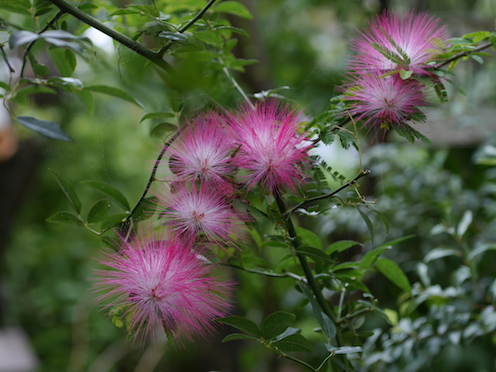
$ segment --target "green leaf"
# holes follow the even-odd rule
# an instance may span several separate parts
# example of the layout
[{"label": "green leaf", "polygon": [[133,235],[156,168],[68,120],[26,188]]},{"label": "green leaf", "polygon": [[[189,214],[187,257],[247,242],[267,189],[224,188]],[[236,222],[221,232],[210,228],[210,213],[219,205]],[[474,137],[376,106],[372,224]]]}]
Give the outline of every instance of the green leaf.
[{"label": "green leaf", "polygon": [[188,38],[188,36],[178,32],[166,31],[161,31],[158,35],[158,37],[164,38],[170,40],[174,42],[178,42],[183,43],[187,42]]},{"label": "green leaf", "polygon": [[223,39],[218,33],[211,31],[200,31],[194,33],[194,36],[198,39],[208,44],[215,45],[213,46],[220,47],[223,43]]},{"label": "green leaf", "polygon": [[443,248],[435,248],[427,253],[424,258],[424,262],[427,263],[434,260],[450,256],[460,256],[460,252],[459,251],[455,249]]},{"label": "green leaf", "polygon": [[64,178],[60,176],[54,171],[50,169],[56,178],[57,181],[60,187],[68,199],[72,208],[75,210],[78,215],[80,214],[81,210],[81,203],[71,183]]},{"label": "green leaf", "polygon": [[235,340],[248,339],[259,341],[259,338],[245,334],[241,334],[235,333],[227,336],[221,341],[223,343]]},{"label": "green leaf", "polygon": [[363,352],[363,348],[359,346],[351,346],[335,347],[327,344],[325,345],[328,351],[333,353],[335,355],[341,354],[358,353]]},{"label": "green leaf", "polygon": [[403,290],[407,292],[411,292],[411,286],[408,279],[404,273],[401,269],[396,263],[389,259],[383,258],[378,258],[375,263],[377,267],[392,283],[396,285]]},{"label": "green leaf", "polygon": [[46,222],[52,223],[65,224],[79,226],[83,226],[83,224],[81,220],[77,216],[72,213],[68,212],[59,212],[51,216],[46,219]]},{"label": "green leaf", "polygon": [[360,266],[366,269],[367,269],[374,264],[379,256],[385,251],[391,249],[391,246],[381,246],[377,248],[370,251],[365,254],[360,263]]},{"label": "green leaf", "polygon": [[360,215],[366,224],[371,235],[371,242],[374,243],[374,229],[371,221],[367,215],[362,211],[359,208],[357,209]]},{"label": "green leaf", "polygon": [[15,48],[23,45],[28,44],[40,38],[39,34],[29,31],[15,31],[10,35],[9,42],[10,49],[14,49]]},{"label": "green leaf", "polygon": [[296,249],[296,253],[299,254],[304,255],[309,257],[316,262],[326,262],[332,264],[336,263],[333,259],[321,250],[311,247],[305,246],[301,246]]},{"label": "green leaf", "polygon": [[107,217],[110,213],[110,204],[108,200],[109,199],[103,199],[95,203],[95,204],[88,213],[87,220],[88,223],[96,223],[101,221]]},{"label": "green leaf", "polygon": [[167,118],[176,117],[176,115],[174,112],[170,111],[166,112],[157,112],[149,113],[145,115],[141,118],[140,123],[144,121],[149,119],[162,118]]},{"label": "green leaf", "polygon": [[61,128],[58,124],[53,122],[37,119],[33,117],[25,116],[19,116],[16,118],[19,123],[25,127],[34,131],[46,137],[59,140],[68,141],[73,141]]},{"label": "green leaf", "polygon": [[177,131],[177,126],[173,124],[169,123],[161,123],[157,125],[150,131],[150,136],[157,138],[164,138],[168,133]]},{"label": "green leaf", "polygon": [[466,210],[461,220],[456,229],[456,235],[460,238],[462,238],[464,234],[465,234],[473,220],[473,215],[471,211],[470,210]]},{"label": "green leaf", "polygon": [[344,240],[333,243],[325,250],[326,253],[330,255],[335,252],[341,252],[350,248],[357,246],[362,246],[364,245],[360,243],[355,241],[347,240]]},{"label": "green leaf", "polygon": [[279,341],[272,343],[272,345],[277,347],[280,350],[286,352],[313,352],[313,348],[311,344],[305,337],[300,334],[293,334]]},{"label": "green leaf", "polygon": [[82,90],[76,90],[75,93],[85,108],[88,112],[88,113],[93,114],[94,112],[94,99],[93,95],[90,91]]},{"label": "green leaf", "polygon": [[228,317],[219,319],[215,321],[225,324],[227,324],[252,336],[259,338],[262,336],[262,332],[258,326],[253,322],[245,317],[237,316]]},{"label": "green leaf", "polygon": [[296,320],[296,316],[294,314],[287,312],[278,311],[269,315],[263,322],[261,330],[262,331],[262,335],[267,341],[279,335],[283,332]]},{"label": "green leaf", "polygon": [[248,19],[252,19],[253,17],[249,10],[242,4],[238,2],[234,1],[223,1],[214,7],[214,11],[223,13],[227,13],[235,15],[244,18]]},{"label": "green leaf", "polygon": [[487,243],[479,246],[470,252],[467,256],[467,260],[469,261],[473,260],[476,256],[485,252],[489,250],[496,250],[496,244],[494,244]]},{"label": "green leaf", "polygon": [[125,221],[129,216],[131,214],[127,213],[119,213],[121,214],[116,214],[110,215],[104,218],[101,222],[100,229],[103,230],[107,230],[114,226],[119,225]]},{"label": "green leaf", "polygon": [[412,76],[413,72],[414,71],[401,69],[399,73],[402,80],[406,80],[410,78]]},{"label": "green leaf", "polygon": [[31,15],[30,8],[30,4],[23,1],[17,0],[1,0],[0,3],[0,9],[5,9],[5,10],[25,15]]},{"label": "green leaf", "polygon": [[98,181],[83,181],[80,183],[86,184],[102,192],[110,197],[120,204],[126,211],[130,210],[129,204],[126,198],[122,192],[114,187],[104,182]]},{"label": "green leaf", "polygon": [[296,234],[300,237],[303,244],[320,250],[322,251],[322,243],[320,239],[316,234],[309,230],[300,227],[296,227]]},{"label": "green leaf", "polygon": [[217,53],[206,51],[188,51],[190,52],[185,52],[177,53],[177,57],[179,58],[191,60],[197,62],[207,62],[217,58],[219,56]]},{"label": "green leaf", "polygon": [[106,236],[101,238],[103,244],[107,247],[114,250],[118,251],[122,244],[122,242],[120,238]]},{"label": "green leaf", "polygon": [[48,48],[48,54],[58,72],[59,72],[60,76],[68,76],[66,77],[72,76],[77,64],[75,54],[68,49],[59,48],[55,48],[51,47],[52,48]]},{"label": "green leaf", "polygon": [[89,91],[96,92],[108,95],[122,99],[126,101],[134,104],[138,106],[138,107],[142,107],[142,105],[136,101],[136,99],[126,92],[118,88],[102,85],[95,85],[91,86],[86,86],[84,89]]},{"label": "green leaf", "polygon": [[139,205],[136,209],[133,214],[133,219],[136,221],[142,221],[151,217],[153,213],[153,212],[157,210],[157,206],[158,198],[156,197],[150,197],[142,200]]}]

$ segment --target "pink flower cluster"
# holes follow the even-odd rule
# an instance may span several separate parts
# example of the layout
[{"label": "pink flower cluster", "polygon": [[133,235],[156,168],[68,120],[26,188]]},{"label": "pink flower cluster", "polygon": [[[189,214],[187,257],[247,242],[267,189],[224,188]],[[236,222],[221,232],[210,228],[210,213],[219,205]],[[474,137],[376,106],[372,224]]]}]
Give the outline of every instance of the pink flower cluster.
[{"label": "pink flower cluster", "polygon": [[301,114],[272,102],[259,104],[255,109],[244,107],[236,111],[222,114],[211,112],[199,116],[184,125],[177,138],[168,149],[170,175],[157,191],[158,207],[158,226],[137,230],[137,236],[129,242],[123,238],[119,252],[106,254],[100,261],[108,270],[98,270],[98,290],[105,292],[98,298],[113,315],[118,310],[135,338],[164,339],[168,336],[180,343],[183,338],[190,340],[196,336],[203,336],[212,330],[213,319],[225,316],[229,310],[229,297],[234,283],[228,280],[222,280],[214,275],[217,247],[228,253],[238,248],[250,217],[241,201],[247,191],[270,192],[295,191],[305,180],[304,168],[308,160],[309,143],[306,136],[300,132]]},{"label": "pink flower cluster", "polygon": [[366,28],[352,43],[352,48],[357,54],[348,65],[348,83],[340,88],[345,94],[345,100],[351,103],[348,112],[357,120],[363,120],[368,126],[383,129],[397,128],[406,125],[408,121],[419,121],[421,117],[419,108],[428,104],[423,79],[429,79],[435,82],[438,78],[431,72],[436,59],[446,45],[448,34],[445,27],[439,27],[439,20],[425,13],[408,12],[402,15],[391,12],[385,12],[371,20]]}]

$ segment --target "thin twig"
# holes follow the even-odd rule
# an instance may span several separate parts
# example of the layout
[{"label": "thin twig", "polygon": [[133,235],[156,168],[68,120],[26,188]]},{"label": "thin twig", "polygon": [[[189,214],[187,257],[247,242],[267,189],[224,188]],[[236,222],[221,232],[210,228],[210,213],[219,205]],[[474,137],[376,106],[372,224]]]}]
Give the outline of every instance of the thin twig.
[{"label": "thin twig", "polygon": [[269,271],[253,269],[245,268],[241,266],[233,264],[225,263],[221,263],[221,265],[230,267],[247,272],[261,275],[270,277],[281,278],[292,278],[299,281],[307,282],[305,278],[303,277],[290,272],[278,273],[273,272]]},{"label": "thin twig", "polygon": [[301,202],[289,209],[283,215],[288,216],[296,210],[305,204],[325,199],[333,196],[337,194],[346,188],[354,184],[361,178],[371,173],[370,169],[363,169],[358,175],[348,182],[337,189],[327,194],[322,195],[305,200]]},{"label": "thin twig", "polygon": [[[37,33],[41,34],[51,28],[54,23],[63,15],[65,14],[65,11],[61,10]],[[23,60],[20,75],[20,77],[22,77],[24,72],[27,60],[27,55],[38,39],[36,39],[29,43],[25,50],[23,54]]]},{"label": "thin twig", "polygon": [[[192,26],[203,16],[206,12],[217,0],[210,0],[201,11],[184,26],[179,29],[177,33],[183,33]],[[175,41],[169,40],[169,42],[162,47],[157,53],[161,58],[165,52],[171,47],[174,42]]]},{"label": "thin twig", "polygon": [[459,53],[435,66],[433,67],[440,68],[441,68],[447,65],[456,60],[470,55],[470,54],[479,52],[492,46],[493,45],[491,42],[487,42],[489,43],[482,44],[478,46],[471,50]]},{"label": "thin twig", "polygon": [[[226,75],[233,85],[237,90],[245,101],[250,107],[251,109],[255,110],[255,107],[247,95],[232,75],[228,68],[224,64],[223,71]],[[223,61],[219,59],[223,65]]]},{"label": "thin twig", "polygon": [[162,69],[167,72],[171,72],[173,68],[169,63],[162,59],[162,57],[125,35],[107,26],[95,18],[82,11],[73,5],[68,3],[64,0],[48,0],[63,11],[70,14],[81,21],[109,36],[116,41],[134,51],[147,59]]},{"label": "thin twig", "polygon": [[11,65],[5,52],[2,45],[1,47],[0,45],[0,52],[6,64],[9,69],[10,73],[15,73],[15,71]]}]

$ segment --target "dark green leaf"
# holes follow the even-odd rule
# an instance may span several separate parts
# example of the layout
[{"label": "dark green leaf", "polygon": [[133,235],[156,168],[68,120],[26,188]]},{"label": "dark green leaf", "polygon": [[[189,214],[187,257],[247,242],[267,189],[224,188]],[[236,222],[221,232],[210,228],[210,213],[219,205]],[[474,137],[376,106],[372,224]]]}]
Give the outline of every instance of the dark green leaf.
[{"label": "dark green leaf", "polygon": [[87,220],[88,223],[96,223],[101,221],[107,217],[110,213],[110,204],[108,200],[109,199],[103,199],[95,203],[95,204],[88,213]]},{"label": "dark green leaf", "polygon": [[170,111],[166,112],[157,112],[149,113],[145,115],[141,118],[140,123],[144,121],[149,119],[160,118],[168,118],[175,117],[176,115],[174,112]]},{"label": "dark green leaf", "polygon": [[153,127],[153,128],[150,132],[150,136],[157,138],[165,138],[168,133],[177,131],[177,126],[173,124],[169,123],[161,123]]},{"label": "dark green leaf", "polygon": [[60,187],[68,199],[71,205],[71,206],[76,212],[79,215],[81,211],[81,203],[71,183],[64,178],[58,175],[55,171],[51,170],[55,177]]},{"label": "dark green leaf", "polygon": [[25,116],[19,116],[15,119],[22,125],[46,137],[59,140],[68,141],[73,141],[61,128],[58,124],[53,122],[37,119],[33,117]]},{"label": "dark green leaf", "polygon": [[120,204],[126,211],[130,210],[129,204],[126,198],[122,192],[114,187],[104,182],[98,181],[83,181],[82,183],[90,186],[102,192],[110,197]]},{"label": "dark green leaf", "polygon": [[175,42],[181,42],[183,43],[187,41],[188,40],[188,36],[178,32],[164,31],[163,31],[158,34],[158,37],[164,38]]},{"label": "dark green leaf", "polygon": [[252,19],[253,17],[249,10],[243,5],[241,3],[234,1],[224,1],[215,6],[214,11],[223,13],[227,13],[235,15],[244,18],[248,19]]},{"label": "dark green leaf", "polygon": [[136,221],[142,221],[151,217],[154,211],[156,211],[157,207],[158,198],[154,197],[150,197],[142,200],[138,207],[136,209],[133,214],[133,219]]},{"label": "dark green leaf", "polygon": [[358,353],[363,352],[363,348],[359,346],[351,346],[335,347],[331,345],[326,345],[326,347],[329,352],[331,352],[336,355],[341,354]]},{"label": "dark green leaf", "polygon": [[355,241],[347,240],[341,240],[343,241],[339,241],[332,244],[327,248],[325,252],[330,255],[335,252],[341,252],[355,246],[362,246],[364,245],[360,243]]},{"label": "dark green leaf", "polygon": [[263,321],[261,331],[262,329],[262,335],[267,341],[277,336],[283,332],[295,321],[296,317],[294,314],[286,312],[278,311],[270,315]]},{"label": "dark green leaf", "polygon": [[259,341],[259,338],[245,334],[239,334],[235,333],[227,336],[221,341],[223,343],[235,340],[248,339]]},{"label": "dark green leaf", "polygon": [[323,312],[321,312],[322,323],[321,326],[324,332],[330,341],[336,337],[337,331],[336,327],[333,321]]},{"label": "dark green leaf", "polygon": [[131,95],[124,91],[118,88],[102,85],[94,85],[92,86],[88,86],[83,89],[85,89],[90,91],[95,92],[106,94],[115,97],[119,98],[134,104],[142,108],[141,104],[136,101]]},{"label": "dark green leaf", "polygon": [[404,273],[398,265],[394,261],[384,258],[378,258],[375,263],[377,267],[392,283],[396,285],[400,288],[407,292],[411,292],[411,286],[408,279]]},{"label": "dark green leaf", "polygon": [[90,91],[82,90],[76,90],[75,93],[85,108],[90,114],[94,114],[94,99],[93,95]]},{"label": "dark green leaf", "polygon": [[374,243],[374,229],[371,221],[367,215],[362,211],[359,208],[357,209],[360,215],[366,224],[369,231],[371,235],[371,242]]},{"label": "dark green leaf", "polygon": [[65,224],[79,226],[83,226],[82,222],[77,216],[72,213],[68,212],[59,212],[51,216],[46,219],[46,222],[53,223]]},{"label": "dark green leaf", "polygon": [[333,259],[321,250],[311,247],[305,246],[301,246],[296,249],[297,254],[299,254],[304,255],[309,257],[316,262],[326,262],[332,264],[336,263]]},{"label": "dark green leaf", "polygon": [[360,266],[366,269],[367,269],[374,264],[379,256],[385,251],[391,249],[391,247],[389,246],[381,246],[377,248],[370,251],[366,253],[360,263]]},{"label": "dark green leaf", "polygon": [[129,213],[119,213],[121,214],[116,214],[110,215],[104,218],[101,222],[100,229],[103,230],[107,230],[114,226],[119,225],[124,222],[129,217]]},{"label": "dark green leaf", "polygon": [[250,320],[244,317],[238,316],[229,317],[218,319],[215,321],[225,324],[227,324],[248,334],[255,337],[259,338],[262,336],[262,332],[258,326]]},{"label": "dark green leaf", "polygon": [[313,352],[313,348],[311,344],[305,337],[300,334],[293,334],[279,341],[272,343],[272,345],[277,347],[280,350],[286,352]]}]

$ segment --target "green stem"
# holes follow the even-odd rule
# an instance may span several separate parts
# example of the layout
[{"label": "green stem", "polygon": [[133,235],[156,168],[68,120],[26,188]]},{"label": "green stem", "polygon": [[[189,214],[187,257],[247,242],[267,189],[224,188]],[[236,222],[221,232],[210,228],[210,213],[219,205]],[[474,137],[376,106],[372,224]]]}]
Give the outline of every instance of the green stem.
[{"label": "green stem", "polygon": [[[336,324],[337,324],[336,316],[329,303],[324,297],[320,288],[312,272],[305,256],[296,253],[307,280],[307,283],[321,308],[326,315]],[[286,215],[286,206],[278,190],[275,190],[274,194],[279,210],[284,217],[285,215],[285,221],[289,236],[291,240],[294,249],[297,251],[301,244],[300,240],[297,234],[293,223],[288,215]],[[336,328],[337,333],[336,334],[337,348],[344,344],[343,343],[341,332],[338,326]],[[346,356],[345,359],[345,364],[348,363]]]},{"label": "green stem", "polygon": [[161,56],[133,40],[127,36],[118,32],[113,29],[108,27],[100,21],[77,8],[64,0],[48,0],[58,7],[63,12],[71,14],[71,15],[90,26],[102,32],[121,44],[134,51],[167,72],[171,72],[173,67],[164,60],[163,60]]},{"label": "green stem", "polygon": [[361,178],[371,173],[370,169],[366,169],[361,171],[358,175],[348,182],[337,189],[329,193],[312,198],[305,200],[301,202],[284,212],[284,216],[289,216],[296,210],[305,204],[321,200],[326,199],[335,195],[355,183]]},{"label": "green stem", "polygon": [[[182,34],[183,33],[198,21],[206,12],[217,0],[210,0],[201,11],[184,26],[179,29],[178,32]],[[174,42],[170,40],[167,44],[162,47],[156,54],[162,57],[165,52],[171,47]]]},{"label": "green stem", "polygon": [[241,87],[232,75],[230,71],[221,59],[219,57],[219,62],[224,65],[223,70],[223,71],[227,77],[245,101],[250,107],[251,109],[255,110],[255,106],[254,105]]},{"label": "green stem", "polygon": [[221,265],[230,267],[247,272],[256,274],[270,277],[283,278],[291,278],[300,281],[306,282],[305,278],[290,272],[278,273],[273,272],[269,271],[253,269],[245,268],[241,266],[233,264],[225,263],[221,263]]},{"label": "green stem", "polygon": [[454,61],[469,55],[473,53],[476,53],[488,48],[492,46],[493,45],[491,42],[487,42],[489,43],[482,44],[469,51],[467,51],[459,53],[435,66],[437,68],[441,68],[449,64]]}]

